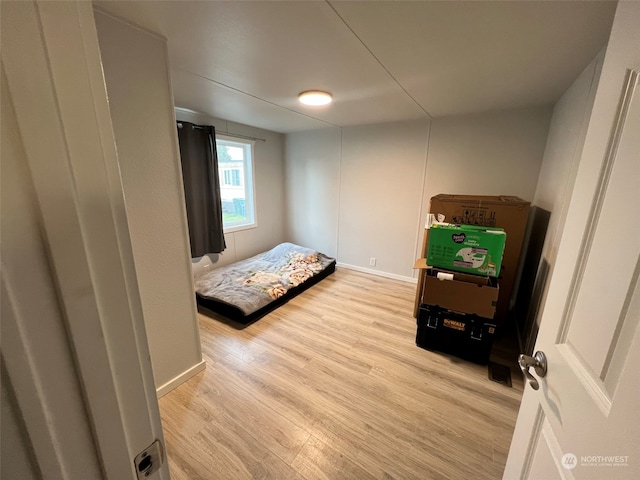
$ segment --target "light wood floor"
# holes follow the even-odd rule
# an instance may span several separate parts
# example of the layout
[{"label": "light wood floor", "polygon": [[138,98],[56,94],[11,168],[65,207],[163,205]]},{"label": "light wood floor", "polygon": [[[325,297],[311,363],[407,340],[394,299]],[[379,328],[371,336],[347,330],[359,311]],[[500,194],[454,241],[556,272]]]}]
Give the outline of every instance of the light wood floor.
[{"label": "light wood floor", "polygon": [[421,349],[415,345],[416,321],[412,316],[415,285],[343,269],[337,272],[254,324],[243,329],[200,315],[203,352],[208,368],[159,400],[172,478],[176,480],[261,478],[310,480],[325,479],[501,479],[522,393],[522,380],[514,375],[512,389],[488,379],[487,368]]}]

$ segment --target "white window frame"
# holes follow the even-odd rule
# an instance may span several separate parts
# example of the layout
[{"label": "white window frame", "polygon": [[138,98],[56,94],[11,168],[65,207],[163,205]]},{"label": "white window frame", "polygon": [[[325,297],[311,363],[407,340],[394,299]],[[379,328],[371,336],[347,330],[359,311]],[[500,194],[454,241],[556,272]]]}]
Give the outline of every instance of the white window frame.
[{"label": "white window frame", "polygon": [[[215,133],[217,147],[219,141],[233,144],[245,148],[249,147],[249,159],[245,158],[243,164],[245,198],[246,212],[251,208],[252,217],[248,222],[227,224],[223,225],[223,229],[225,233],[230,233],[257,227],[257,211],[255,199],[255,154],[255,141],[248,139],[241,138]],[[220,166],[218,162],[219,173],[221,173]]]}]

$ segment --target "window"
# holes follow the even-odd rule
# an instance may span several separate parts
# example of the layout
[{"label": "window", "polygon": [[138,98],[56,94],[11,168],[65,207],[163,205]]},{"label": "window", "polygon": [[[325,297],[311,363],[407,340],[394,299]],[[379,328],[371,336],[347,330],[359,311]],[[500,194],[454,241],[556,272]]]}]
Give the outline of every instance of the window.
[{"label": "window", "polygon": [[216,135],[216,143],[223,215],[223,224],[225,232],[239,230],[256,226],[255,213],[253,175],[253,141],[239,139],[222,135]]},{"label": "window", "polygon": [[223,183],[220,185],[229,186],[241,186],[241,169],[237,168],[231,169],[223,169]]}]

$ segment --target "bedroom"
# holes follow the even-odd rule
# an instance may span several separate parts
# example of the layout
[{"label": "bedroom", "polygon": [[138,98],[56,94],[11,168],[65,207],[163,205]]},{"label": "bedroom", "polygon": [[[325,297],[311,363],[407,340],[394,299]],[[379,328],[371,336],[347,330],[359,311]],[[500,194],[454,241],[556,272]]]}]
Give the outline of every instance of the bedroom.
[{"label": "bedroom", "polygon": [[[433,194],[452,190],[456,184],[447,183],[447,167],[469,172],[469,180],[482,179],[469,163],[455,164],[480,149],[487,153],[483,159],[501,168],[501,175],[490,179],[477,193],[510,193],[534,200],[552,109],[547,106],[433,120],[430,124],[426,121],[390,122],[378,125],[358,125],[285,135],[219,119],[206,119],[228,133],[238,133],[269,140],[256,143],[256,154],[271,163],[255,166],[264,169],[256,176],[266,184],[256,186],[259,196],[268,187],[269,201],[259,201],[259,226],[255,231],[233,233],[225,261],[259,252],[285,239],[295,239],[301,244],[318,243],[318,249],[337,255],[342,263],[399,277],[412,278],[411,266],[420,243],[419,228],[429,197]],[[147,326],[158,387],[162,387],[198,363],[196,347],[186,345],[190,352],[184,353],[185,342],[193,341],[193,333],[170,323],[194,306],[179,307],[180,300],[157,298],[151,286],[158,282],[156,275],[171,262],[149,247],[136,253],[136,234],[146,231],[148,235],[164,225],[153,225],[143,209],[130,208],[131,228],[143,306],[157,310],[145,314],[146,318],[158,318],[158,323]],[[126,199],[135,202],[136,183],[153,173],[155,187],[147,185],[139,191],[140,201],[161,202],[156,208],[164,208],[168,222],[177,221],[169,216],[176,211],[176,184],[163,185],[162,170],[141,162],[122,167]],[[119,111],[112,104],[117,139],[119,134],[116,117],[121,113],[139,129],[144,127],[144,121],[136,120],[135,115],[140,113],[133,104]],[[178,261],[179,265],[173,276],[175,290],[187,292],[190,288],[185,282],[189,274],[184,262]],[[314,178],[323,181],[316,192],[300,191],[301,182],[309,173],[314,171]],[[513,156],[524,157],[523,166],[494,164],[497,154]],[[313,147],[318,154],[299,160],[302,144],[306,153]],[[162,128],[173,128],[165,118],[172,115],[164,111],[161,118]],[[505,136],[518,138],[518,142],[505,147],[503,140]],[[309,203],[313,206],[315,222],[308,221]],[[153,188],[164,189],[164,196],[152,197]],[[295,199],[295,209],[285,208],[285,200]],[[381,190],[394,191],[393,198],[378,195]],[[127,179],[125,168],[141,169]],[[389,157],[399,158],[400,164],[389,165]],[[578,73],[587,68],[592,58],[587,58]],[[171,352],[171,358],[164,360],[159,352]],[[375,268],[368,265],[371,257],[378,259]],[[150,79],[140,78],[141,82],[152,88]],[[362,238],[367,238],[367,249],[362,248]],[[140,261],[147,261],[147,268],[138,267]],[[394,207],[392,216],[386,210],[390,204]],[[429,150],[429,162],[425,162],[427,146]],[[158,112],[148,111],[147,116],[152,117]],[[315,197],[306,197],[302,194],[315,193]],[[317,198],[324,199],[319,209]],[[289,211],[286,217],[276,212]],[[164,148],[157,140],[156,149]],[[139,156],[154,156],[156,152]]]}]

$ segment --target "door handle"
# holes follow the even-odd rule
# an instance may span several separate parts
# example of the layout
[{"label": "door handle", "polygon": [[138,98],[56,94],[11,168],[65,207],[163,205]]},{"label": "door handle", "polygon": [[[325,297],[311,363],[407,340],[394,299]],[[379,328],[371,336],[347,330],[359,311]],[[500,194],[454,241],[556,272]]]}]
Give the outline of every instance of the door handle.
[{"label": "door handle", "polygon": [[522,354],[519,356],[518,363],[523,374],[530,386],[535,390],[539,390],[539,381],[530,373],[529,368],[533,367],[536,374],[541,378],[545,377],[547,370],[547,360],[545,354],[541,351],[536,351],[533,357]]}]

